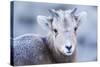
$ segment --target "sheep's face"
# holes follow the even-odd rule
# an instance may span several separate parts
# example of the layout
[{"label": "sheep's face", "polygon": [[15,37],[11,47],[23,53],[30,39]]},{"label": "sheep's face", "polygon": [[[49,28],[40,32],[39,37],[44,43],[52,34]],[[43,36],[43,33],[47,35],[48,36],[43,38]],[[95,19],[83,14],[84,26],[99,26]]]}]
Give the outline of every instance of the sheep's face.
[{"label": "sheep's face", "polygon": [[[50,13],[53,15],[51,17],[39,16],[38,17],[38,22],[42,25],[45,25],[43,24],[44,22],[46,26],[49,28],[53,42],[54,49],[58,52],[62,53],[61,54],[69,56],[72,55],[76,48],[76,31],[79,25],[80,20],[81,16],[80,18],[81,15],[80,14],[76,16],[74,14],[76,10],[76,7],[75,9],[63,11],[61,10],[55,11],[57,10],[50,10]],[[43,23],[41,24],[40,22],[41,22]],[[83,12],[82,13],[83,15]]]}]

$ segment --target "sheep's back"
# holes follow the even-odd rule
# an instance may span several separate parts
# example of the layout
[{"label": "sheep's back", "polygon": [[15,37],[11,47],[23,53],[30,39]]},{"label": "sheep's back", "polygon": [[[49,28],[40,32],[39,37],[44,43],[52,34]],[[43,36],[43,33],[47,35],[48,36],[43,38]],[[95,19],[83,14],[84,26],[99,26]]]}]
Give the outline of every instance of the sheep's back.
[{"label": "sheep's back", "polygon": [[14,64],[15,65],[26,65],[37,64],[41,64],[52,63],[52,62],[47,46],[46,48],[46,44],[45,44],[40,36],[36,36],[32,34],[27,34],[29,35],[23,35],[18,37],[13,40],[13,48],[12,46],[13,50],[13,52],[14,58],[13,56]]}]

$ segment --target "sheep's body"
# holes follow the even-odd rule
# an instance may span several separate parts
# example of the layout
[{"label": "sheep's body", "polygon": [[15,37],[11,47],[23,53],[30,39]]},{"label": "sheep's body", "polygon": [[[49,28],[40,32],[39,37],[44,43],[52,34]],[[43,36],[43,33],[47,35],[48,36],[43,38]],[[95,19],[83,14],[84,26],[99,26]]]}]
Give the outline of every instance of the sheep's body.
[{"label": "sheep's body", "polygon": [[[49,46],[51,45],[53,44],[51,44],[43,41],[47,41],[50,42],[46,39],[48,38],[39,37],[41,36],[36,36],[33,34],[29,34],[27,35],[23,35],[14,39],[13,44],[14,42],[13,48],[14,54],[13,52],[14,56],[13,58],[14,62],[14,65],[25,65],[40,64],[44,64],[59,63],[70,62],[74,62],[75,60],[75,55],[69,56],[70,57],[64,56],[62,54],[58,54],[54,52],[56,51],[52,49],[54,49],[53,46]],[[46,40],[43,40],[44,39]]]},{"label": "sheep's body", "polygon": [[24,65],[37,64],[52,63],[52,59],[51,58],[48,50],[42,39],[42,37],[36,36],[29,34],[27,35],[22,36],[24,35],[20,36],[22,37],[16,37],[18,38],[14,39],[13,43],[14,42],[13,46],[14,54],[14,65]]}]

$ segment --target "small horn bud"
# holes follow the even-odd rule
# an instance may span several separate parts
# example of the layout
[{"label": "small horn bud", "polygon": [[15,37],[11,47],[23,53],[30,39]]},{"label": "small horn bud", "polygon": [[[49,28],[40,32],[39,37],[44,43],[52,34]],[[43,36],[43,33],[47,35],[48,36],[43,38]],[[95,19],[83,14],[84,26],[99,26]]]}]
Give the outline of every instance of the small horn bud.
[{"label": "small horn bud", "polygon": [[73,8],[71,14],[74,14],[76,12],[77,8]]},{"label": "small horn bud", "polygon": [[48,10],[52,16],[53,17],[58,17],[59,16],[55,9],[48,9]]}]

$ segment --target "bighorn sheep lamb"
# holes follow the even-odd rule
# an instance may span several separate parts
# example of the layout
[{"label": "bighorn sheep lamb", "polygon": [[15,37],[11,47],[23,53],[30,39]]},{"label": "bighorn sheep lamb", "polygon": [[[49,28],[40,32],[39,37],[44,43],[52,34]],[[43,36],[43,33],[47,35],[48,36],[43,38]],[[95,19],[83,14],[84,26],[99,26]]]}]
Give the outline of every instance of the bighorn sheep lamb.
[{"label": "bighorn sheep lamb", "polygon": [[13,65],[24,65],[41,64],[46,64],[57,63],[74,62],[76,61],[76,51],[77,47],[76,46],[77,42],[76,35],[76,31],[79,25],[83,15],[85,14],[85,12],[81,12],[81,13],[75,15],[75,13],[77,9],[75,7],[74,9],[66,10],[58,10],[52,9],[48,11],[51,13],[51,16],[45,17],[47,16],[37,16],[37,20],[39,25],[40,25],[46,29],[48,28],[49,31],[47,36],[45,37],[33,34],[27,34],[19,36],[13,39],[13,47],[10,48],[13,48]]}]

